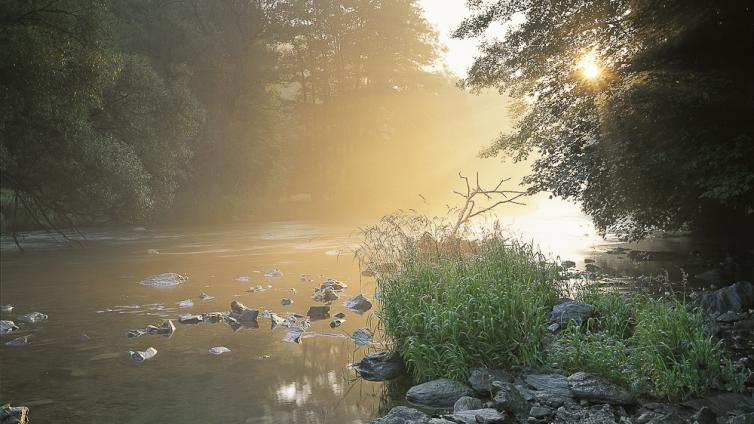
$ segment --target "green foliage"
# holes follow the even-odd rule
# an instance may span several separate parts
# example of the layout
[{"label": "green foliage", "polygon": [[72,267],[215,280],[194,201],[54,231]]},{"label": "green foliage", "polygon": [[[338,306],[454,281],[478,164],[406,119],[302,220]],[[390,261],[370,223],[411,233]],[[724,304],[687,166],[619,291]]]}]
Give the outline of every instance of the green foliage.
[{"label": "green foliage", "polygon": [[[586,329],[570,324],[550,353],[549,360],[567,371],[587,371],[602,375],[628,388],[637,395],[647,395],[672,400],[679,400],[694,396],[701,396],[713,389],[741,390],[740,375],[725,354],[720,342],[716,342],[703,331],[701,312],[688,312],[683,302],[653,299],[641,294],[619,294],[612,292],[591,291],[583,300],[594,303],[598,317],[589,320]],[[631,323],[624,326],[621,321]]]},{"label": "green foliage", "polygon": [[[479,36],[493,23],[505,23],[502,40],[482,43],[482,52],[472,67],[464,84],[475,89],[494,87],[511,94],[516,101],[513,107],[521,118],[512,133],[502,135],[483,155],[509,155],[519,161],[536,151],[532,174],[525,179],[532,191],[550,191],[555,195],[580,201],[599,229],[638,239],[654,229],[676,230],[689,226],[700,227],[723,223],[738,231],[754,204],[754,128],[751,123],[753,91],[744,52],[754,48],[754,25],[746,3],[671,0],[658,3],[614,0],[564,2],[500,0],[472,3],[475,11],[457,30],[457,37]],[[603,71],[596,79],[585,78],[579,68],[579,61],[591,54]]]}]

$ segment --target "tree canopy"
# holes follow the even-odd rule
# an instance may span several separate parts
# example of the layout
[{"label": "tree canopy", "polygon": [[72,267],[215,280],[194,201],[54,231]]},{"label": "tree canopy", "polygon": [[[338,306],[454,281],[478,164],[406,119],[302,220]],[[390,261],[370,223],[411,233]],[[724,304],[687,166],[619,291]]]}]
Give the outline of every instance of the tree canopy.
[{"label": "tree canopy", "polygon": [[477,37],[497,31],[497,38],[481,42],[481,51],[463,84],[472,88],[494,87],[516,99],[513,107],[519,119],[513,132],[502,134],[482,155],[511,157],[520,161],[536,151],[532,174],[524,179],[532,192],[547,191],[564,198],[578,200],[602,232],[611,231],[628,238],[641,238],[654,229],[675,230],[705,226],[713,219],[720,221],[751,222],[754,199],[754,120],[754,81],[749,74],[748,53],[754,46],[754,10],[744,2],[610,0],[554,2],[537,0],[505,0],[488,2],[468,1],[474,12],[456,31],[456,37]]}]

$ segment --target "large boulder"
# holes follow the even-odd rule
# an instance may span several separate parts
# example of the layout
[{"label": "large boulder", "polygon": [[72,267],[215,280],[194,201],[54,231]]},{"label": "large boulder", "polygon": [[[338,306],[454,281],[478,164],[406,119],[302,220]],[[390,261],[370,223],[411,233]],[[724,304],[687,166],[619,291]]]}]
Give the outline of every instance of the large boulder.
[{"label": "large boulder", "polygon": [[463,396],[457,400],[453,406],[453,412],[456,413],[471,410],[482,409],[483,405],[481,400],[477,398],[467,396]]},{"label": "large boulder", "polygon": [[452,421],[458,423],[469,424],[486,423],[493,424],[500,423],[500,424],[509,422],[509,418],[506,412],[497,411],[496,409],[488,408],[484,408],[482,409],[468,410],[456,412],[449,416]]},{"label": "large boulder", "polygon": [[594,309],[593,305],[582,302],[569,300],[554,306],[552,310],[551,319],[552,320],[559,323],[567,323],[571,321],[574,321],[580,325],[592,316]]},{"label": "large boulder", "polygon": [[635,400],[630,393],[614,384],[594,375],[583,372],[577,372],[568,377],[567,380],[570,390],[576,398],[598,403],[605,403],[619,405],[626,405],[635,403]]},{"label": "large boulder", "polygon": [[741,312],[754,307],[754,287],[749,281],[742,281],[726,287],[704,294],[701,300],[700,305],[702,309],[711,314],[721,314],[728,311]]},{"label": "large boulder", "polygon": [[495,392],[495,387],[491,384],[495,381],[506,382],[513,382],[511,375],[502,370],[485,368],[472,368],[470,374],[469,379],[469,383],[473,390],[481,394],[488,395]]},{"label": "large boulder", "polygon": [[525,376],[525,382],[532,387],[539,391],[545,392],[549,395],[553,395],[561,397],[573,397],[567,377],[559,374],[529,374]]},{"label": "large boulder", "polygon": [[411,408],[403,406],[398,406],[391,409],[388,414],[376,420],[371,421],[370,424],[426,424],[430,422],[430,417],[421,411]]},{"label": "large boulder", "polygon": [[432,408],[451,408],[460,397],[467,396],[474,396],[474,391],[462,383],[447,379],[438,379],[411,387],[406,394],[406,400],[414,404]]},{"label": "large boulder", "polygon": [[494,401],[497,407],[505,410],[517,416],[525,416],[529,410],[529,405],[516,387],[510,383],[501,383],[496,384],[499,388],[494,398]]},{"label": "large boulder", "polygon": [[353,369],[355,369],[363,379],[370,381],[381,381],[390,380],[399,377],[405,373],[405,365],[399,353],[395,351],[393,352],[378,352],[370,353],[357,363],[353,364]]}]

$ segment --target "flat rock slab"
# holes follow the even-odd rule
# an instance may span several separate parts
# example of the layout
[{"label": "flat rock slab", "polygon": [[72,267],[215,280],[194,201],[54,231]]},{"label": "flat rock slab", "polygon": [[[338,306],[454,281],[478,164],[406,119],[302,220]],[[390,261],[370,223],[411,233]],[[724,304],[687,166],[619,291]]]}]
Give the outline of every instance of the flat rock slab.
[{"label": "flat rock slab", "polygon": [[635,399],[629,392],[606,380],[591,374],[583,372],[577,372],[568,377],[567,380],[570,390],[576,398],[583,399],[593,402],[620,405],[627,405],[635,403]]},{"label": "flat rock slab", "polygon": [[356,313],[361,314],[367,311],[372,308],[372,303],[365,297],[361,294],[360,294],[346,300],[343,304],[347,309],[351,311]]},{"label": "flat rock slab", "polygon": [[161,274],[149,276],[143,279],[140,284],[147,286],[154,287],[174,287],[181,284],[186,282],[188,279],[188,277],[181,275],[177,273],[164,273]]},{"label": "flat rock slab", "polygon": [[378,352],[370,353],[357,363],[353,364],[353,369],[355,369],[363,379],[370,381],[383,381],[393,379],[405,374],[405,365],[399,353],[395,351],[393,352]]},{"label": "flat rock slab", "polygon": [[551,320],[561,323],[567,323],[571,321],[575,321],[580,325],[593,315],[594,308],[591,304],[575,301],[567,301],[554,306],[551,315]]},{"label": "flat rock slab", "polygon": [[469,383],[473,390],[479,393],[488,395],[496,392],[496,388],[491,384],[495,381],[506,382],[508,383],[513,381],[513,380],[510,374],[502,370],[483,368],[474,368],[470,370]]},{"label": "flat rock slab", "polygon": [[458,412],[451,415],[449,417],[452,421],[465,424],[489,423],[491,424],[504,423],[508,422],[508,416],[505,411],[501,412],[491,408],[482,408],[484,409],[469,410]]},{"label": "flat rock slab", "polygon": [[703,295],[700,306],[704,310],[709,313],[717,313],[721,314],[728,311],[741,312],[754,307],[754,287],[750,282],[742,281],[734,284]]},{"label": "flat rock slab", "polygon": [[467,396],[474,396],[473,390],[462,383],[447,379],[438,379],[411,387],[406,394],[406,400],[414,404],[434,408],[451,408],[460,397]]},{"label": "flat rock slab", "polygon": [[559,374],[529,374],[525,376],[525,382],[536,389],[536,390],[546,392],[546,393],[563,397],[573,397],[573,394],[569,386],[568,378]]},{"label": "flat rock slab", "polygon": [[376,420],[371,421],[370,424],[428,424],[430,421],[430,417],[426,414],[416,409],[403,406],[398,406],[391,409],[387,415]]}]

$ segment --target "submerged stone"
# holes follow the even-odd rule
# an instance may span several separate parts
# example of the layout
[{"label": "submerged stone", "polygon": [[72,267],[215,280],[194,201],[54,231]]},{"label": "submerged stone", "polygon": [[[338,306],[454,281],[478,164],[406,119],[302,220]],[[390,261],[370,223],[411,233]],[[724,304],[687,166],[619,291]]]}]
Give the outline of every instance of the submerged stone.
[{"label": "submerged stone", "polygon": [[233,301],[230,306],[231,308],[231,315],[235,318],[240,322],[247,322],[256,321],[256,320],[260,312],[256,309],[249,308],[237,301]]},{"label": "submerged stone", "polygon": [[216,355],[220,355],[232,351],[228,348],[223,346],[219,346],[217,347],[213,347],[209,349],[209,353]]},{"label": "submerged stone", "polygon": [[215,297],[210,295],[205,292],[202,292],[199,296],[200,299],[204,301],[211,301],[211,300],[215,299]]},{"label": "submerged stone", "polygon": [[335,328],[341,326],[345,320],[340,319],[336,319],[332,321],[331,321],[329,325],[331,328]]},{"label": "submerged stone", "polygon": [[333,279],[328,279],[320,284],[320,290],[325,291],[323,290],[330,289],[334,291],[337,292],[345,290],[349,286],[343,282]]},{"label": "submerged stone", "polygon": [[183,300],[176,303],[180,308],[186,308],[193,307],[194,305],[193,301],[190,299],[185,299],[187,300]]},{"label": "submerged stone", "polygon": [[352,365],[352,368],[357,371],[362,378],[369,381],[383,381],[393,379],[405,374],[405,364],[398,351],[392,352],[374,352],[367,355],[360,361]]},{"label": "submerged stone", "polygon": [[323,290],[316,292],[312,297],[313,300],[317,302],[331,302],[338,299],[339,297],[331,288],[327,288]]},{"label": "submerged stone", "polygon": [[339,312],[335,314],[332,316],[335,318],[342,319],[346,317],[345,313],[341,312]]},{"label": "submerged stone", "polygon": [[346,308],[352,311],[360,314],[367,311],[372,308],[372,303],[365,297],[361,294],[350,298],[343,303]]},{"label": "submerged stone", "polygon": [[326,306],[311,306],[307,312],[307,316],[314,320],[324,319],[329,317],[330,306],[324,305]]},{"label": "submerged stone", "polygon": [[186,314],[182,314],[184,315],[180,315],[178,320],[180,324],[197,324],[201,322],[203,322],[203,317],[200,315]]},{"label": "submerged stone", "polygon": [[293,300],[292,300],[289,298],[285,298],[281,299],[281,304],[285,306],[293,304]]},{"label": "submerged stone", "polygon": [[406,400],[411,403],[432,408],[449,408],[453,406],[458,399],[464,396],[473,396],[473,390],[462,383],[447,379],[438,379],[411,387],[406,394]]},{"label": "submerged stone", "polygon": [[147,334],[147,331],[146,331],[142,329],[136,329],[134,330],[129,330],[127,333],[127,337],[132,338],[139,337],[143,336]]},{"label": "submerged stone", "polygon": [[0,320],[0,335],[3,335],[19,329],[19,328],[13,321],[7,320]]},{"label": "submerged stone", "polygon": [[129,351],[129,355],[131,359],[138,362],[142,362],[153,358],[157,355],[157,351],[154,347],[150,347],[143,351]]},{"label": "submerged stone", "polygon": [[365,328],[361,328],[352,333],[351,337],[354,343],[358,345],[367,345],[371,344],[373,335],[369,329]]},{"label": "submerged stone", "polygon": [[25,345],[29,343],[29,337],[28,335],[26,336],[21,336],[9,341],[5,343],[5,345],[10,346],[21,346]]},{"label": "submerged stone", "polygon": [[5,304],[0,306],[0,311],[3,312],[12,312],[12,311],[14,308],[14,306],[9,304]]},{"label": "submerged stone", "polygon": [[140,284],[147,286],[156,287],[173,287],[186,282],[188,279],[188,277],[181,275],[177,273],[165,273],[161,274],[149,276],[143,279]]},{"label": "submerged stone", "polygon": [[48,316],[42,313],[38,312],[34,312],[27,314],[17,318],[22,322],[31,323],[36,323],[48,319]]},{"label": "submerged stone", "polygon": [[201,315],[202,321],[211,323],[215,323],[219,322],[223,320],[226,314],[221,312],[207,312],[209,313],[204,313]]},{"label": "submerged stone", "polygon": [[283,272],[280,270],[276,268],[272,268],[265,271],[264,276],[264,277],[269,278],[278,278],[283,277]]}]

